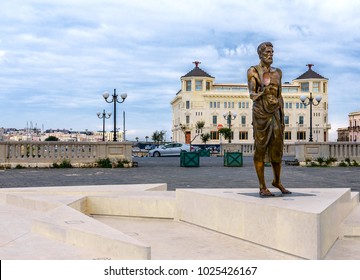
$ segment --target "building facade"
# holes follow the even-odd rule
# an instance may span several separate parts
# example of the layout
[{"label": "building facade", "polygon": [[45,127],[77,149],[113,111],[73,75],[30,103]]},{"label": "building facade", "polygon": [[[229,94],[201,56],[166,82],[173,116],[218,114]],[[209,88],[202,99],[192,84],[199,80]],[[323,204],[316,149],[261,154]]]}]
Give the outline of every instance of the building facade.
[{"label": "building facade", "polygon": [[348,114],[348,120],[349,126],[345,128],[340,128],[337,130],[338,136],[338,141],[355,142],[359,141],[360,139],[360,111],[356,111],[358,112],[353,112]]},{"label": "building facade", "polygon": [[[172,110],[172,141],[198,144],[202,144],[200,137],[195,137],[201,133],[210,133],[210,140],[206,144],[218,144],[224,141],[218,131],[222,127],[230,127],[232,131],[231,143],[248,143],[253,142],[252,113],[252,105],[247,84],[235,83],[215,83],[215,78],[199,67],[200,62],[196,61],[193,69],[181,78],[181,88],[171,102]],[[328,119],[328,80],[311,69],[313,65],[309,63],[308,70],[290,83],[284,83],[281,88],[284,101],[285,123],[285,143],[292,143],[300,141],[308,141],[310,125],[310,108],[301,102],[300,96],[310,97],[310,92],[317,96],[321,96],[322,100],[318,106],[313,106],[312,119],[313,142],[327,142],[331,126]],[[201,132],[196,130],[197,121],[204,121],[205,125]]]},{"label": "building facade", "polygon": [[356,112],[353,112],[349,114],[349,141],[352,142],[358,142],[356,141],[360,140],[360,111]]},{"label": "building facade", "polygon": [[[89,131],[77,131],[79,132],[64,129],[60,130],[48,130],[43,132],[39,130],[19,129],[10,129],[0,128],[0,141],[43,141],[50,136],[53,136],[59,139],[59,141],[70,142],[102,142],[103,131],[97,131],[93,132]],[[113,137],[114,135],[113,131],[106,131],[104,135],[105,141],[113,141]],[[123,132],[119,131],[117,133],[117,142],[123,142]]]},{"label": "building facade", "polygon": [[349,142],[349,129],[347,128],[338,128],[337,131],[337,136],[338,134],[337,141],[340,142]]}]

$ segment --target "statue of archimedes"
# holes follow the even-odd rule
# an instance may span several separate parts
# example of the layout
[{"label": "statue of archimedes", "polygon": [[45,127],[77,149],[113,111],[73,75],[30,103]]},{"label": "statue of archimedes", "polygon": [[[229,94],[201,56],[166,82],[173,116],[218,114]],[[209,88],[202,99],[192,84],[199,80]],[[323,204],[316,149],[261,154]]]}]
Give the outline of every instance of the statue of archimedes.
[{"label": "statue of archimedes", "polygon": [[270,162],[272,166],[274,177],[272,185],[280,190],[283,195],[292,193],[281,184],[280,176],[284,142],[284,105],[281,90],[281,85],[282,73],[280,69],[272,67],[274,50],[271,42],[264,42],[259,45],[257,49],[260,61],[258,65],[250,67],[247,72],[248,86],[251,98],[253,102],[253,127],[255,148],[254,157],[254,165],[259,182],[259,193],[261,197],[275,196],[266,186],[264,173],[265,169],[265,162]]}]

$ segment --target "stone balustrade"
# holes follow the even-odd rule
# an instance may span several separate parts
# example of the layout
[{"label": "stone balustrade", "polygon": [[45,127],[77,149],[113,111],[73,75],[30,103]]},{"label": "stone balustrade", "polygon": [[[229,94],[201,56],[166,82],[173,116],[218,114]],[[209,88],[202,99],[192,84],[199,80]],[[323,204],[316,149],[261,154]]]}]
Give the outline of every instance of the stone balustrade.
[{"label": "stone balustrade", "polygon": [[254,151],[254,144],[252,143],[244,143],[240,144],[230,143],[223,143],[222,146],[222,150],[221,148],[222,153],[221,154],[223,155],[225,151],[230,152],[242,152],[244,156],[253,155]]},{"label": "stone balustrade", "polygon": [[[244,156],[252,156],[254,153],[254,143],[243,143],[239,144],[229,143],[226,143],[222,144],[222,154],[226,151],[233,152],[238,151],[242,152]],[[285,144],[284,147],[284,156],[295,156],[295,144]]]},{"label": "stone balustrade", "polygon": [[[99,159],[109,158],[113,160],[127,160],[132,163],[132,144],[129,142],[74,142],[46,141],[42,142],[28,141],[5,141],[0,143],[0,167],[6,167],[13,168],[19,165],[25,167],[50,167],[55,163],[59,163],[67,159],[73,166],[78,167],[94,164]],[[339,161],[347,159],[360,161],[360,144],[352,142],[327,142],[323,143],[317,142],[306,142],[306,143],[284,144],[284,156],[296,157],[300,162],[304,162],[308,159],[315,160],[320,157],[325,158],[335,158]],[[254,143],[244,143],[240,144],[232,143],[222,143],[222,154],[226,151],[241,151],[244,156],[252,156],[254,152]]]},{"label": "stone balustrade", "polygon": [[131,151],[132,149],[132,144],[128,142],[74,142],[46,141],[42,142],[28,141],[7,141],[3,142],[0,142],[0,165],[7,167],[14,167],[18,165],[26,167],[48,167],[53,165],[53,163],[58,163],[68,159],[72,165],[80,167],[93,164],[99,159],[109,158],[114,160],[118,159],[132,161]]},{"label": "stone balustrade", "polygon": [[300,161],[305,161],[308,159],[312,160],[320,157],[325,158],[336,158],[338,162],[347,159],[359,161],[360,159],[360,144],[355,142],[329,142],[321,143],[313,142],[311,143],[300,143],[296,144],[295,157]]},{"label": "stone balustrade", "polygon": [[[300,143],[288,144],[284,144],[284,156],[292,156],[296,158],[301,162],[303,162],[307,159],[316,159],[320,157],[325,158],[335,158],[339,161],[349,158],[349,159],[359,161],[360,159],[360,144],[355,142],[298,142]],[[225,151],[241,151],[244,156],[252,156],[254,152],[254,144],[252,143],[235,144],[231,143],[223,143],[222,146],[222,153]]]}]

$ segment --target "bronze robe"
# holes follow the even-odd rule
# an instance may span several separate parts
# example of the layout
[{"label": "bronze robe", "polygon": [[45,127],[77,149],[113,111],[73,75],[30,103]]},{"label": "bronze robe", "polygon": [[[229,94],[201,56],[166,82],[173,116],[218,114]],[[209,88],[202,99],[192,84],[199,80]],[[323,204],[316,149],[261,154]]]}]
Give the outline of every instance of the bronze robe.
[{"label": "bronze robe", "polygon": [[281,82],[282,74],[280,69],[274,68],[270,68],[270,72],[266,73],[265,78],[261,66],[251,66],[248,71],[248,80],[250,97],[253,101],[253,118],[252,122],[254,135],[255,147],[254,160],[260,162],[271,161],[269,162],[281,163],[283,154],[284,134],[284,108],[283,99],[281,93]]}]

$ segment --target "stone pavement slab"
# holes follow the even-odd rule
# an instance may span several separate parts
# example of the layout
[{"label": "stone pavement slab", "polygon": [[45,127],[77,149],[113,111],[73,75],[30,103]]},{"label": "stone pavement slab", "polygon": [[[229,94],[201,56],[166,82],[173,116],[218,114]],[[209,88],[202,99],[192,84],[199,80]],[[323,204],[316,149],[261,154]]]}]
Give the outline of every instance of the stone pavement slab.
[{"label": "stone pavement slab", "polygon": [[31,226],[33,219],[40,218],[43,214],[41,212],[24,208],[8,205],[0,204],[0,259],[5,260],[64,260],[69,259],[84,260],[98,258],[102,256],[98,252],[82,248],[69,244],[44,237],[44,236],[31,232]]},{"label": "stone pavement slab", "polygon": [[302,259],[294,256],[249,242],[238,238],[233,237],[187,223],[165,219],[153,219],[105,216],[101,216],[95,215],[94,218],[99,221],[115,228],[138,239],[147,244],[151,244],[152,252],[152,259],[157,260],[233,260],[245,259],[283,260]]}]

